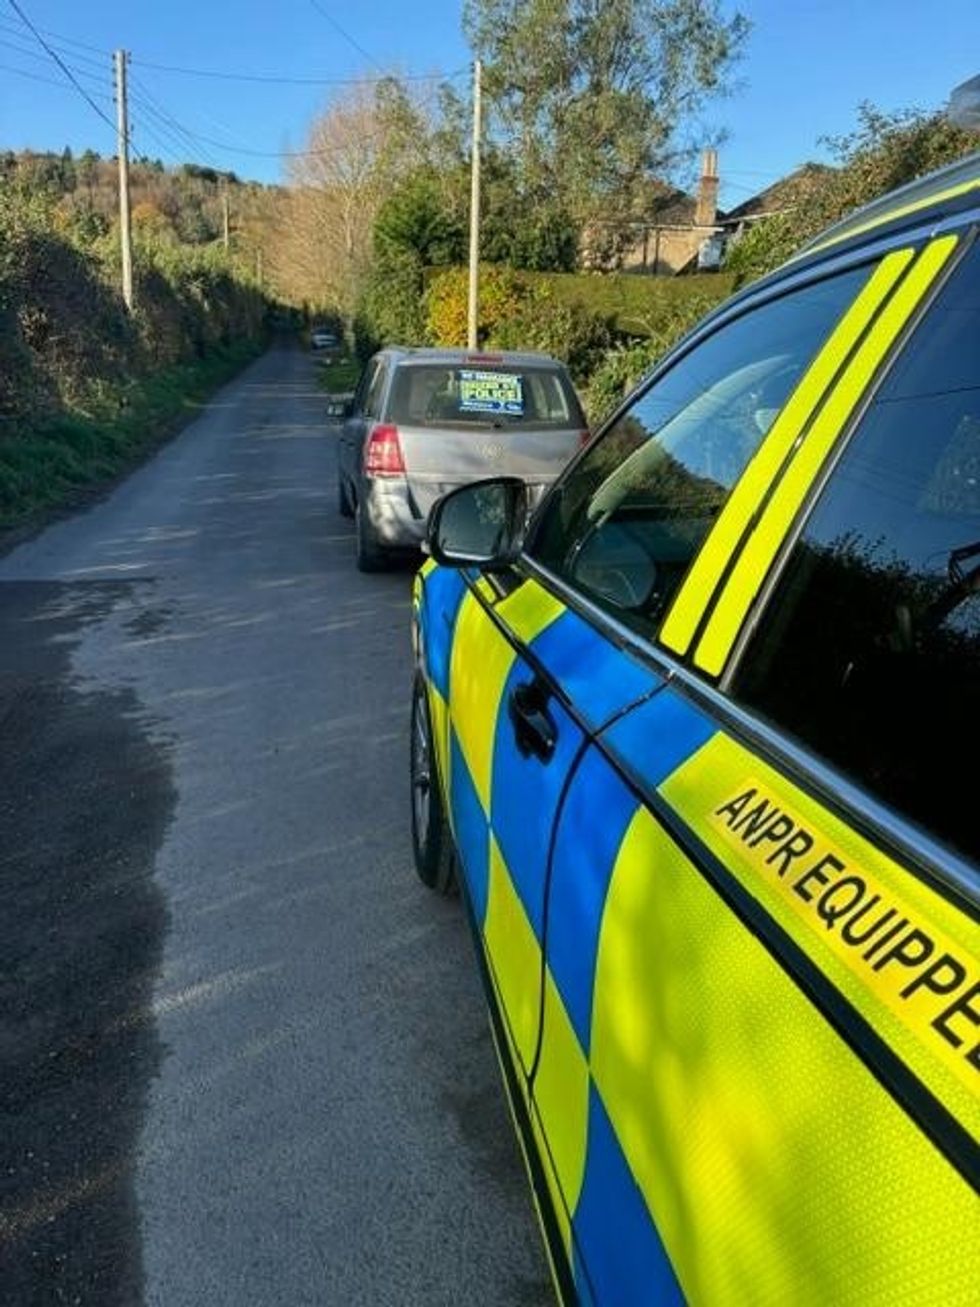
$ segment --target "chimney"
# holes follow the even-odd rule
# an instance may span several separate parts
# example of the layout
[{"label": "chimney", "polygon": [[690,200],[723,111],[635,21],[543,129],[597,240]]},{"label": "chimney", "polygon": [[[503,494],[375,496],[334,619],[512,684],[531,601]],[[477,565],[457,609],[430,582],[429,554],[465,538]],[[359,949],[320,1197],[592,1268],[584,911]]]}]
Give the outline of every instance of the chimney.
[{"label": "chimney", "polygon": [[717,171],[717,151],[713,149],[705,149],[702,154],[701,169],[695,213],[695,225],[699,227],[714,227],[716,223],[719,182]]}]

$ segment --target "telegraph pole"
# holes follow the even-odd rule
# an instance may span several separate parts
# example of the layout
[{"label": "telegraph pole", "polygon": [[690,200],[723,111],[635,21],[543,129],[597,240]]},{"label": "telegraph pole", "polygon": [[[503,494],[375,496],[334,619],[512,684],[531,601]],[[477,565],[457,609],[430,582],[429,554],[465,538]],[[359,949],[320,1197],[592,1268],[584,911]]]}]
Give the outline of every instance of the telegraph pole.
[{"label": "telegraph pole", "polygon": [[227,186],[226,182],[222,189],[223,238],[223,244],[226,251],[229,249],[230,241],[230,227],[229,200]]},{"label": "telegraph pole", "polygon": [[472,159],[469,265],[468,330],[468,349],[475,350],[478,345],[479,256],[480,222],[480,175],[482,64],[480,60],[476,60],[474,66]]},{"label": "telegraph pole", "polygon": [[117,115],[117,148],[119,171],[120,235],[121,238],[122,292],[124,301],[128,310],[133,311],[133,284],[128,158],[129,134],[126,83],[127,54],[123,49],[117,49],[114,54]]}]

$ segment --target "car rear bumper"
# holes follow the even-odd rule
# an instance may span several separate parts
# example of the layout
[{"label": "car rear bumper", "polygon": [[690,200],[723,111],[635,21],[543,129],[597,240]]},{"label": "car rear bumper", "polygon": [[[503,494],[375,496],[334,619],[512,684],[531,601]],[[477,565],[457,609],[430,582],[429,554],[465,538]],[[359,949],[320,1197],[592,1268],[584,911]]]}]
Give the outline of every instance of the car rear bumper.
[{"label": "car rear bumper", "polygon": [[[426,505],[420,505],[418,496],[414,494],[406,478],[395,477],[362,478],[362,504],[380,544],[393,548],[418,548],[424,540],[428,511],[440,496],[470,482],[465,480],[420,486],[420,493],[426,496]],[[535,508],[555,478],[546,479],[538,475],[528,479],[530,494],[530,508]]]},{"label": "car rear bumper", "polygon": [[365,478],[362,483],[362,507],[380,543],[390,548],[418,548],[424,539],[426,519],[419,511],[412,498],[406,481],[402,477]]}]

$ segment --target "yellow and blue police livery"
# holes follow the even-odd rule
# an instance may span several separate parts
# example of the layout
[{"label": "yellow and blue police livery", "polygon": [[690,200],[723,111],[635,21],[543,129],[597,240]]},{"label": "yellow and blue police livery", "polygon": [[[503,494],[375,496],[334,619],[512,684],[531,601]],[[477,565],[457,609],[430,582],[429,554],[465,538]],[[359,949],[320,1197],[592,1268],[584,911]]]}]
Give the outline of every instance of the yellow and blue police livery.
[{"label": "yellow and blue police livery", "polygon": [[528,522],[521,483],[505,477],[452,492],[434,509],[414,597],[413,834],[418,873],[437,890],[459,886],[474,933],[500,1059],[562,1302],[571,1303],[975,1303],[980,1275],[980,839],[974,813],[980,665],[980,156],[850,218],[785,267],[716,311],[661,362],[578,455]]}]

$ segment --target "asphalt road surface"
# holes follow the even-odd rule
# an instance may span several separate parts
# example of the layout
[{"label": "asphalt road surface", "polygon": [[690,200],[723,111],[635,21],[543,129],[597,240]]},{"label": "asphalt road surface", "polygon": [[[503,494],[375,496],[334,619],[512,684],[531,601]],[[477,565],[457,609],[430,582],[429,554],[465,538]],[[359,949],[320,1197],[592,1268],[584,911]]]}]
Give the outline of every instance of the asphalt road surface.
[{"label": "asphalt road surface", "polygon": [[300,349],[276,347],[218,395],[192,425],[104,500],[0,558],[0,1301],[6,1307],[53,1303],[174,1307],[329,1304],[528,1304],[551,1302],[547,1271],[491,1044],[472,952],[459,904],[435,899],[413,877],[408,836],[407,737],[411,568],[369,578],[356,573],[351,527],[337,515],[333,447],[311,361]]}]

